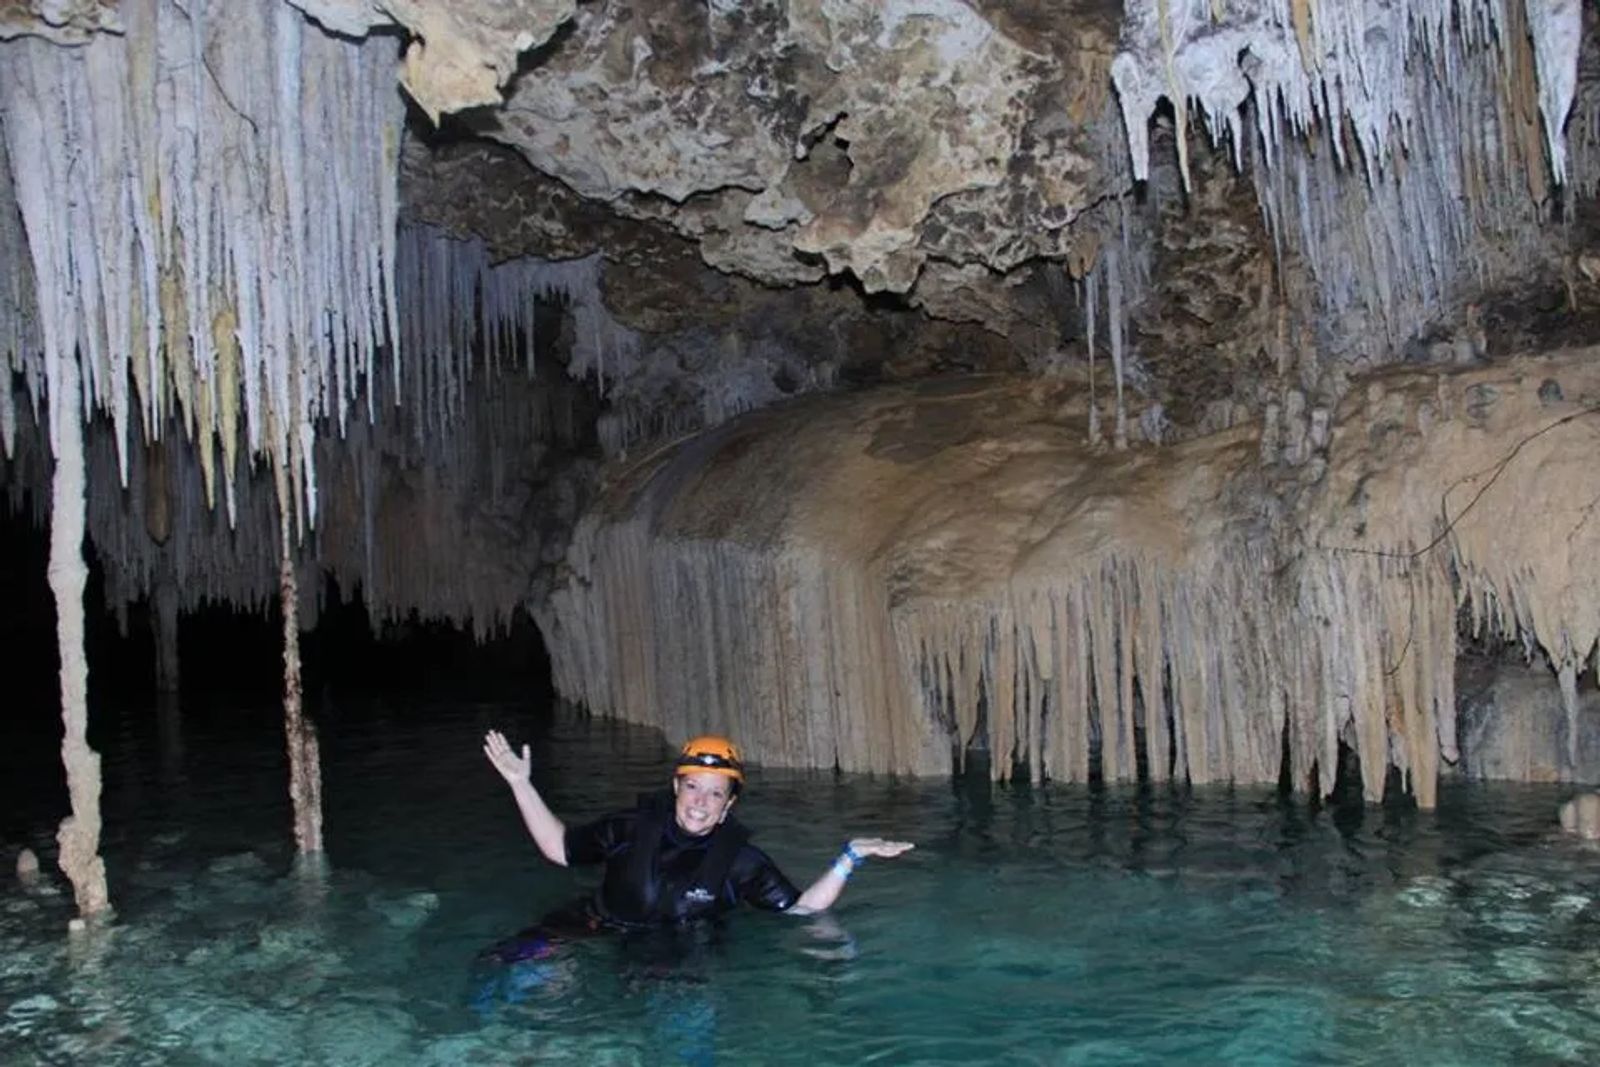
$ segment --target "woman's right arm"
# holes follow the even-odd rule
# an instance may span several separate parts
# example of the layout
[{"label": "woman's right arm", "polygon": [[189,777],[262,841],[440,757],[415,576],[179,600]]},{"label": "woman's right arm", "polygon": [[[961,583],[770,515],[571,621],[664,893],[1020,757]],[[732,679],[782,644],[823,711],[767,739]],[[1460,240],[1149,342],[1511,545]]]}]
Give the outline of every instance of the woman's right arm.
[{"label": "woman's right arm", "polygon": [[529,746],[524,744],[519,757],[499,731],[491,730],[485,736],[484,753],[510,787],[529,833],[547,860],[562,867],[567,865],[564,824],[550,810],[531,783],[530,776],[531,759]]}]

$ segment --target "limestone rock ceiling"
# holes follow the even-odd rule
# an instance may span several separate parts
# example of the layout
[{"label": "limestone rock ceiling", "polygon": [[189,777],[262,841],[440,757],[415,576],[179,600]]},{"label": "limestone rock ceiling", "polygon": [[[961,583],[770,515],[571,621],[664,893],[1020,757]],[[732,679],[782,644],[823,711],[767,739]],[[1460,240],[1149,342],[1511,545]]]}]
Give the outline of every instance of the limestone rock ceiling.
[{"label": "limestone rock ceiling", "polygon": [[288,0],[331,30],[358,38],[384,26],[399,25],[412,37],[405,54],[402,82],[410,96],[435,121],[442,113],[501,101],[501,89],[516,70],[519,53],[545,43],[573,14],[576,0]]},{"label": "limestone rock ceiling", "polygon": [[[653,267],[685,287],[679,311],[715,283],[691,280],[686,247],[711,271],[777,288],[841,281],[946,322],[976,324],[1008,341],[1023,366],[1046,370],[1110,355],[1135,407],[1153,405],[1190,426],[1226,424],[1229,403],[1262,410],[1264,378],[1285,375],[1331,402],[1342,379],[1325,364],[1388,362],[1492,289],[1546,282],[1561,270],[1562,242],[1549,225],[1562,181],[1592,196],[1597,102],[1571,52],[1581,9],[1565,4],[1417,3],[1415,25],[1376,13],[1261,1],[1171,14],[1172,64],[1162,66],[1162,5],[968,0],[670,0],[652,4],[583,3],[547,44],[526,54],[501,106],[467,110],[444,124],[448,136],[496,141],[529,163],[524,176],[502,155],[481,175],[457,155],[412,145],[404,159],[411,214],[477,233],[505,254],[576,255],[602,249],[641,277],[653,268],[643,245],[670,251]],[[619,316],[645,332],[661,314],[612,286]],[[1574,95],[1571,162],[1558,127]]]},{"label": "limestone rock ceiling", "polygon": [[[780,288],[840,279],[944,321],[977,324],[1009,341],[1028,367],[1083,361],[1093,347],[1086,299],[1098,298],[1102,348],[1113,317],[1130,320],[1115,372],[1148,402],[1197,413],[1251,383],[1264,362],[1282,372],[1284,338],[1303,339],[1339,359],[1384,359],[1483,287],[1551,272],[1560,256],[1545,232],[1554,178],[1593,192],[1595,105],[1574,55],[1582,9],[1575,3],[1416,0],[1409,23],[1388,11],[1258,0],[1232,5],[974,0],[476,0],[286,0],[332,31],[357,37],[390,31],[407,41],[400,81],[429,120],[512,149],[543,177],[518,190],[527,218],[479,190],[506,182],[411,146],[406,161],[407,185],[440,188],[429,167],[451,170],[450,207],[427,206],[500,249],[556,258],[632,246],[635,276],[646,272],[640,243],[671,250],[658,269],[680,277],[685,246],[712,271]],[[0,34],[31,33],[69,42],[120,26],[133,1],[0,2]],[[1575,96],[1571,166],[1559,122]],[[1215,371],[1201,381],[1196,350],[1214,355]],[[1403,151],[1411,179],[1383,167]],[[661,317],[633,299],[632,319]],[[1091,293],[1073,286],[1100,271]],[[648,224],[643,243],[625,223]]]},{"label": "limestone rock ceiling", "polygon": [[503,107],[471,115],[472,129],[515,148],[540,170],[627,216],[661,217],[700,243],[707,263],[770,283],[791,284],[849,270],[868,291],[909,292],[931,256],[953,265],[980,264],[1003,271],[1040,252],[1055,252],[1060,231],[1121,179],[1126,150],[1106,143],[1099,121],[1107,108],[1118,12],[1105,4],[1082,4],[1038,21],[1048,29],[996,12],[1015,5],[971,5],[952,0],[882,3],[805,1],[740,3],[677,0],[651,5],[584,4],[566,33],[517,78]]},{"label": "limestone rock ceiling", "polygon": [[0,39],[23,35],[39,36],[60,44],[81,44],[97,31],[120,31],[121,25],[116,13],[118,0],[0,0]]}]

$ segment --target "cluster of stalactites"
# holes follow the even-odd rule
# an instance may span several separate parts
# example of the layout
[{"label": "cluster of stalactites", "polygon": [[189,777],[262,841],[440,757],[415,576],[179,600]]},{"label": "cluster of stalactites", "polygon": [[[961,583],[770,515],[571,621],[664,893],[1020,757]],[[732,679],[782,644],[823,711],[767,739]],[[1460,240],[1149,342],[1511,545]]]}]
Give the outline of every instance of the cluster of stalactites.
[{"label": "cluster of stalactites", "polygon": [[[914,598],[892,605],[879,575],[821,550],[754,551],[728,542],[657,540],[639,518],[613,524],[585,523],[573,547],[580,574],[541,614],[557,690],[593,709],[679,734],[712,726],[737,732],[755,758],[771,764],[913,774],[946,774],[972,750],[986,752],[994,777],[1083,783],[1089,780],[1272,784],[1283,774],[1286,738],[1297,785],[1330,788],[1340,742],[1360,751],[1369,796],[1380,796],[1390,763],[1410,773],[1423,801],[1430,803],[1438,766],[1438,709],[1453,707],[1453,632],[1448,578],[1424,585],[1445,608],[1445,631],[1417,640],[1408,667],[1427,667],[1402,728],[1386,725],[1385,710],[1394,621],[1407,618],[1410,579],[1384,582],[1366,559],[1328,569],[1305,583],[1306,609],[1336,614],[1334,645],[1265,579],[1272,567],[1260,546],[1238,543],[1178,564],[1111,550],[1072,573],[1012,579],[1002,598],[957,601]],[[693,627],[641,625],[638,620],[669,618],[669,605],[707,623]]]},{"label": "cluster of stalactites", "polygon": [[531,375],[538,307],[540,301],[564,301],[571,328],[567,373],[577,380],[593,375],[602,397],[611,383],[628,373],[639,353],[639,337],[612,317],[602,298],[604,260],[598,252],[578,259],[551,261],[526,257],[495,263],[482,239],[454,237],[430,226],[414,224],[401,228],[399,278],[402,347],[414,358],[403,373],[402,400],[422,415],[416,426],[439,431],[460,413],[465,389],[473,374],[474,352],[481,348],[484,364],[491,373],[514,363],[520,351]]},{"label": "cluster of stalactites", "polygon": [[1341,742],[1359,753],[1367,797],[1381,798],[1388,768],[1395,766],[1423,805],[1432,806],[1441,756],[1454,761],[1454,600],[1449,574],[1433,559],[1411,566],[1363,556],[1311,562],[1288,589],[1272,586],[1270,557],[1259,546],[1241,542],[1181,566],[1119,552],[1061,579],[1015,583],[1005,601],[985,603],[923,603],[894,617],[903,660],[913,668],[925,707],[944,709],[959,738],[993,753],[992,774],[1085,783],[1096,775],[1110,781],[1276,784],[1287,770],[1301,789],[1331,789]]},{"label": "cluster of stalactites", "polygon": [[[12,368],[21,370],[37,404],[47,397],[54,441],[56,420],[100,408],[114,423],[123,479],[136,427],[145,440],[160,434],[174,412],[199,450],[210,496],[220,479],[230,506],[241,447],[288,472],[297,515],[315,522],[314,440],[320,424],[344,421],[394,331],[398,156],[403,109],[395,84],[397,43],[381,36],[356,42],[323,33],[292,6],[273,0],[129,0],[121,5],[122,35],[100,34],[80,48],[63,48],[33,37],[0,42],[0,115],[14,199],[0,202],[0,216],[19,210],[32,274],[32,307],[20,284],[0,289],[0,341]],[[58,396],[62,362],[76,358],[82,367],[82,398]],[[9,219],[0,223],[0,252],[15,253]]]},{"label": "cluster of stalactites", "polygon": [[[1578,0],[1416,0],[1395,4],[1260,0],[1222,5],[1139,0],[1129,5],[1122,46],[1113,68],[1137,178],[1149,176],[1148,120],[1161,97],[1171,101],[1177,112],[1179,168],[1188,184],[1187,121],[1194,108],[1216,143],[1231,143],[1236,163],[1250,170],[1277,252],[1296,252],[1315,278],[1332,348],[1394,344],[1466,287],[1513,277],[1549,251],[1540,230],[1550,180],[1588,185],[1593,179],[1569,166],[1564,126],[1576,92],[1582,14]],[[1374,337],[1340,317],[1349,311],[1371,315]]]},{"label": "cluster of stalactites", "polygon": [[1577,87],[1567,133],[1571,184],[1582,196],[1593,197],[1600,193],[1600,49],[1590,47],[1580,51]]},{"label": "cluster of stalactites", "polygon": [[818,552],[762,550],[723,539],[678,541],[658,537],[650,512],[672,504],[648,491],[639,502],[638,516],[605,522],[592,513],[579,522],[568,557],[572,579],[533,609],[551,657],[552,677],[557,691],[599,713],[658,727],[670,737],[715,730],[739,736],[749,758],[767,765],[935,775],[949,772],[951,736],[924,718],[903,678],[883,585],[865,581],[855,563]]},{"label": "cluster of stalactites", "polygon": [[15,397],[12,386],[13,375],[20,373],[27,376],[26,387],[29,395],[38,399],[42,391],[38,376],[43,369],[39,361],[26,357],[39,351],[37,308],[25,234],[16,200],[4,131],[0,127],[0,263],[7,267],[0,275],[0,374],[4,375],[4,387],[0,389],[0,445],[8,459],[16,454],[18,422]]},{"label": "cluster of stalactites", "polygon": [[[704,478],[706,468],[739,469],[722,447],[729,433],[694,440],[580,526],[569,560],[574,574],[541,615],[557,689],[597,710],[681,733],[709,727],[738,732],[755,759],[776,764],[911,773],[948,772],[953,751],[986,750],[995,776],[1275,784],[1286,771],[1301,789],[1332,790],[1342,745],[1358,754],[1365,795],[1380,799],[1391,768],[1423,806],[1434,805],[1441,764],[1457,762],[1455,667],[1463,607],[1475,633],[1517,642],[1548,661],[1567,707],[1568,770],[1575,770],[1579,680],[1600,642],[1600,524],[1592,520],[1600,479],[1582,442],[1598,417],[1584,399],[1600,390],[1593,350],[1452,374],[1391,377],[1346,400],[1327,449],[1328,469],[1283,529],[1239,519],[1261,490],[1249,436],[1174,445],[1160,465],[1060,446],[1071,428],[1018,420],[1037,434],[1014,465],[998,440],[980,465],[994,521],[964,523],[959,500],[917,511],[948,516],[918,534],[897,508],[911,478],[968,485],[956,444],[912,474],[854,453],[868,438],[832,451],[841,420],[817,407],[775,427],[782,451],[753,431],[741,435],[739,454],[769,457],[757,478]],[[805,495],[784,507],[740,505],[802,481],[769,464],[790,453],[812,474]],[[873,498],[827,489],[831,468],[874,472]],[[1148,508],[1168,498],[1183,502],[1172,514]]]},{"label": "cluster of stalactites", "polygon": [[[420,413],[404,408],[374,420],[354,419],[343,439],[321,436],[315,442],[317,470],[325,491],[316,529],[296,545],[301,625],[315,626],[330,576],[344,596],[359,595],[373,624],[417,617],[468,627],[481,639],[505,631],[526,595],[530,554],[539,546],[528,538],[531,471],[550,447],[573,440],[575,413],[561,404],[570,395],[538,383],[478,375],[468,386],[462,410],[444,435],[421,438]],[[85,526],[103,570],[105,604],[125,626],[130,606],[162,597],[182,614],[212,603],[248,612],[270,611],[279,593],[279,510],[273,473],[259,465],[235,471],[232,520],[208,498],[199,453],[184,442],[177,414],[150,442],[133,442],[124,461],[110,420],[97,416],[84,428],[87,484],[112,487],[126,465],[126,489],[88,494]],[[36,523],[45,524],[51,460],[26,408],[5,494],[14,514],[31,505]]]},{"label": "cluster of stalactites", "polygon": [[[1178,114],[1180,165],[1187,181],[1187,150],[1181,135],[1191,106],[1197,105],[1215,139],[1230,138],[1237,151],[1243,144],[1243,104],[1254,95],[1257,132],[1269,158],[1278,159],[1287,140],[1317,131],[1334,131],[1328,145],[1346,167],[1362,166],[1370,178],[1409,150],[1433,117],[1418,105],[1417,77],[1431,77],[1454,89],[1466,65],[1489,52],[1502,71],[1500,87],[1516,104],[1535,103],[1542,117],[1550,167],[1559,183],[1567,174],[1563,128],[1575,92],[1582,27],[1580,0],[1407,0],[1401,3],[1315,3],[1310,0],[1248,0],[1225,4],[1134,0],[1128,5],[1121,50],[1111,70],[1123,108],[1136,179],[1149,176],[1147,121],[1161,97],[1171,101]],[[1524,69],[1525,41],[1531,42],[1532,69]]]},{"label": "cluster of stalactites", "polygon": [[1078,300],[1081,309],[1089,374],[1090,399],[1088,417],[1089,443],[1098,445],[1102,440],[1098,376],[1098,346],[1103,343],[1110,357],[1113,375],[1114,419],[1111,438],[1116,448],[1125,449],[1129,442],[1126,388],[1135,357],[1131,341],[1130,318],[1144,300],[1149,280],[1148,243],[1135,240],[1133,229],[1137,224],[1123,199],[1118,199],[1100,227],[1095,253],[1077,278]]}]

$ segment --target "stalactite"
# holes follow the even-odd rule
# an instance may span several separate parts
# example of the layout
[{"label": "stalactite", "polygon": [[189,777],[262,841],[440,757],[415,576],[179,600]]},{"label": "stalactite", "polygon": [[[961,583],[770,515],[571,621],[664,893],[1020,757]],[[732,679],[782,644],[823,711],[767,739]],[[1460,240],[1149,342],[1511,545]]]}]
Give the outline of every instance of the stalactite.
[{"label": "stalactite", "polygon": [[[1033,383],[975,385],[963,398],[892,389],[760,414],[696,437],[629,470],[579,529],[569,560],[574,572],[540,616],[559,690],[597,710],[678,733],[731,728],[766,763],[939,774],[980,732],[995,774],[1084,782],[1096,771],[1109,780],[1276,783],[1286,768],[1297,787],[1331,790],[1342,742],[1357,749],[1367,798],[1380,799],[1390,767],[1424,808],[1435,805],[1440,764],[1461,759],[1454,725],[1458,606],[1469,605],[1476,627],[1541,650],[1570,691],[1600,640],[1600,589],[1588,563],[1600,549],[1596,469],[1572,438],[1594,411],[1550,395],[1600,396],[1594,351],[1452,374],[1392,376],[1349,398],[1325,438],[1327,471],[1282,526],[1260,520],[1259,430],[1245,426],[1162,449],[1098,453]],[[898,458],[898,432],[915,434],[917,459]]]},{"label": "stalactite", "polygon": [[401,335],[414,367],[403,391],[412,408],[430,413],[426,427],[436,436],[461,410],[465,387],[472,370],[472,353],[479,344],[488,370],[492,373],[523,351],[531,375],[532,343],[540,300],[564,301],[572,328],[567,373],[576,380],[594,375],[600,396],[608,394],[606,367],[611,366],[611,383],[630,372],[639,352],[639,338],[610,315],[602,296],[603,260],[599,253],[573,260],[545,261],[530,256],[493,264],[486,245],[478,238],[456,238],[425,225],[403,226],[399,236]]},{"label": "stalactite", "polygon": [[291,796],[296,846],[301,856],[323,852],[320,752],[315,726],[304,716],[299,638],[299,594],[293,546],[287,478],[279,471],[276,482],[281,517],[279,534],[280,556],[279,582],[282,623],[285,736],[290,775],[289,791]]},{"label": "stalactite", "polygon": [[[526,522],[539,480],[531,476],[552,449],[574,450],[581,443],[572,400],[579,387],[508,374],[495,377],[481,372],[466,382],[462,406],[437,436],[417,423],[432,416],[408,406],[386,411],[380,422],[352,419],[345,439],[317,441],[316,466],[327,490],[316,530],[297,559],[301,624],[313,626],[325,572],[347,596],[359,591],[374,623],[417,616],[471,628],[481,639],[505,631],[525,599],[528,560],[551,549],[538,543],[541,525]],[[150,446],[134,446],[128,460],[128,491],[90,494],[87,533],[102,562],[107,605],[118,612],[145,600],[164,617],[170,595],[177,614],[190,614],[208,602],[260,613],[270,612],[279,598],[278,516],[271,473],[242,464],[235,476],[235,514],[232,521],[208,500],[201,458],[194,449],[171,446],[183,429],[170,420]],[[37,491],[47,483],[51,463],[26,408],[9,484],[12,510],[41,501]],[[113,485],[120,476],[114,428],[99,417],[87,429],[86,454],[91,484]],[[458,551],[465,537],[480,547],[474,554]]]},{"label": "stalactite", "polygon": [[[59,866],[71,882],[80,916],[92,916],[109,908],[109,897],[103,862],[98,853],[101,824],[100,799],[101,786],[100,757],[89,745],[87,734],[88,667],[84,642],[84,590],[88,574],[83,552],[86,494],[81,411],[75,403],[50,403],[52,451],[56,460],[52,480],[52,517],[50,534],[49,581],[56,608],[63,734],[62,758],[66,773],[71,813],[62,823],[56,838],[60,848]],[[77,363],[68,358],[55,370],[56,397],[77,397]]]},{"label": "stalactite", "polygon": [[[398,140],[403,110],[395,84],[397,45],[379,37],[359,43],[321,33],[291,6],[269,0],[219,4],[205,0],[129,0],[120,7],[125,34],[101,34],[80,48],[63,48],[32,37],[0,42],[0,119],[32,271],[33,295],[0,289],[0,339],[22,363],[35,400],[48,390],[63,359],[81,359],[83,400],[111,417],[125,470],[137,410],[145,434],[159,433],[174,402],[203,457],[221,448],[223,487],[230,497],[239,448],[268,453],[292,472],[298,523],[315,518],[314,439],[319,419],[342,416],[364,383],[349,367],[370,366],[374,349],[396,333],[390,298]],[[28,339],[36,308],[37,344]]]},{"label": "stalactite", "polygon": [[181,666],[178,638],[179,606],[180,594],[175,583],[169,579],[159,582],[151,595],[151,599],[154,618],[153,637],[155,648],[155,686],[158,693],[171,694],[180,690]]},{"label": "stalactite", "polygon": [[1213,126],[1238,140],[1239,107],[1252,93],[1266,105],[1257,110],[1258,133],[1274,156],[1285,135],[1323,127],[1335,130],[1348,120],[1365,166],[1380,171],[1405,150],[1419,123],[1406,80],[1408,61],[1415,58],[1449,78],[1466,66],[1463,50],[1515,46],[1518,29],[1532,34],[1540,92],[1533,101],[1542,117],[1551,161],[1563,159],[1562,132],[1572,99],[1578,42],[1581,38],[1581,6],[1571,0],[1530,3],[1519,11],[1519,0],[1416,0],[1400,5],[1323,5],[1310,21],[1311,41],[1304,40],[1304,25],[1284,20],[1276,0],[1245,0],[1229,5],[1220,24],[1195,5],[1138,0],[1130,5],[1123,29],[1123,49],[1111,66],[1129,133],[1136,179],[1148,177],[1148,141],[1143,129],[1159,98],[1197,102]]},{"label": "stalactite", "polygon": [[[1286,21],[1276,0],[1229,3],[1219,23],[1194,5],[1140,0],[1129,7],[1120,53],[1112,65],[1137,178],[1149,176],[1147,123],[1160,97],[1197,104],[1214,142],[1231,139],[1236,160],[1247,158],[1275,248],[1291,247],[1313,272],[1329,330],[1326,348],[1336,354],[1403,341],[1462,288],[1516,277],[1549,253],[1543,228],[1548,175],[1563,183],[1569,172],[1564,126],[1574,99],[1581,20],[1578,3],[1513,0],[1417,0],[1397,5],[1331,4]],[[1255,118],[1255,151],[1244,153],[1242,116]],[[1187,130],[1178,124],[1180,153]]]},{"label": "stalactite", "polygon": [[40,395],[38,375],[42,369],[29,355],[40,350],[36,302],[32,277],[32,268],[12,177],[4,125],[4,116],[0,114],[0,262],[7,266],[0,274],[0,374],[4,387],[0,389],[0,447],[8,460],[15,455],[18,418],[12,384],[13,374],[27,374],[27,393],[36,400]]},{"label": "stalactite", "polygon": [[1113,443],[1120,450],[1129,446],[1126,388],[1139,374],[1138,356],[1129,338],[1129,323],[1148,295],[1150,272],[1148,242],[1135,240],[1134,228],[1139,224],[1123,199],[1117,198],[1079,221],[1082,229],[1092,237],[1091,250],[1074,269],[1082,272],[1078,280],[1089,381],[1088,441],[1099,442],[1102,429],[1096,391],[1099,326],[1103,320],[1112,362],[1115,412]]},{"label": "stalactite", "polygon": [[1115,448],[1126,449],[1128,445],[1126,409],[1124,394],[1124,332],[1120,261],[1117,249],[1113,247],[1106,252],[1108,328],[1115,380],[1116,418],[1114,436]]},{"label": "stalactite", "polygon": [[1099,405],[1096,389],[1096,334],[1098,303],[1098,282],[1100,269],[1088,271],[1083,281],[1085,296],[1085,339],[1089,370],[1089,382],[1087,440],[1092,445],[1099,445],[1101,438]]},{"label": "stalactite", "polygon": [[[1580,50],[1577,78],[1571,115],[1566,129],[1569,169],[1569,188],[1586,198],[1592,198],[1600,192],[1600,49],[1589,48]],[[1592,16],[1584,31],[1593,38],[1595,24]]]}]

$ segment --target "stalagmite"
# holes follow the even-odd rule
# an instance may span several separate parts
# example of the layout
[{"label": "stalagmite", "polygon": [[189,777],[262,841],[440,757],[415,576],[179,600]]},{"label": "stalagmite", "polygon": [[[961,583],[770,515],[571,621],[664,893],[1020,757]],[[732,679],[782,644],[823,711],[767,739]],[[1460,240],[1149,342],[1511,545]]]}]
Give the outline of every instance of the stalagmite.
[{"label": "stalagmite", "polygon": [[55,465],[52,481],[52,512],[48,577],[56,609],[63,727],[62,758],[66,773],[71,813],[62,823],[56,838],[60,847],[59,865],[70,880],[81,916],[92,916],[110,907],[103,861],[98,854],[101,825],[100,798],[101,787],[100,756],[90,747],[87,736],[87,704],[88,672],[84,642],[84,590],[88,574],[83,552],[86,485],[77,361],[69,355],[48,368],[51,380],[50,426]]}]

